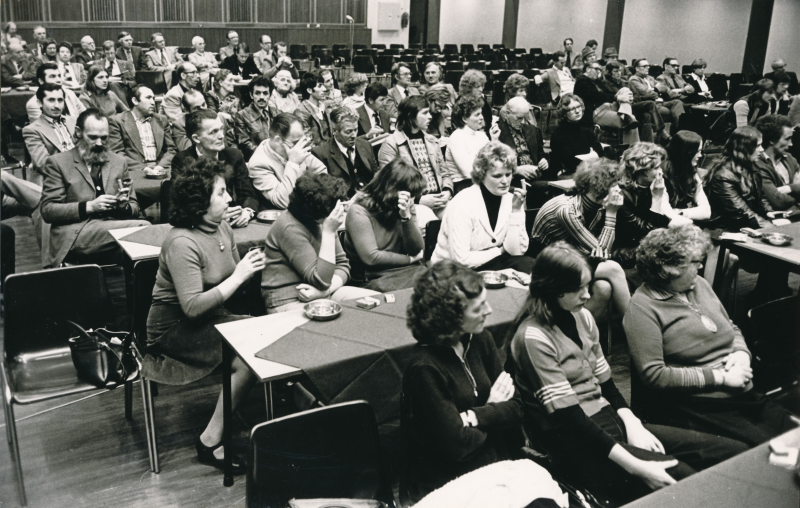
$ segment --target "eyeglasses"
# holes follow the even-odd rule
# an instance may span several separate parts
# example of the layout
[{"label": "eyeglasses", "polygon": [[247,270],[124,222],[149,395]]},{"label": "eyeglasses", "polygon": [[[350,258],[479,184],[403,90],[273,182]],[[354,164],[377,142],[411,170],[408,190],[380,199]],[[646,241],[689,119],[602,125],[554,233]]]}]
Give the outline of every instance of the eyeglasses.
[{"label": "eyeglasses", "polygon": [[582,110],[583,108],[584,107],[579,104],[576,105],[565,109],[566,112],[577,112]]},{"label": "eyeglasses", "polygon": [[400,77],[410,77],[411,75],[411,73],[410,72],[407,72],[403,73],[397,73],[397,76]]},{"label": "eyeglasses", "polygon": [[646,65],[638,65],[637,68],[648,68],[651,66],[648,64],[644,64]]}]

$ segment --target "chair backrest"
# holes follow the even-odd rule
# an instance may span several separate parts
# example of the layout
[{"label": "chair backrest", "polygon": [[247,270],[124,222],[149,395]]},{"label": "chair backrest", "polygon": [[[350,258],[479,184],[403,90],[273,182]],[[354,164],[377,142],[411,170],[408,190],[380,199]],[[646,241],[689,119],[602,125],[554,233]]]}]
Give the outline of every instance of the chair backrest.
[{"label": "chair backrest", "polygon": [[505,97],[504,88],[505,82],[499,79],[494,81],[493,85],[492,98],[492,107],[502,107],[505,103]]},{"label": "chair backrest", "polygon": [[455,44],[444,44],[443,47],[443,53],[446,54],[457,54],[458,52],[458,46]]},{"label": "chair backrest", "polygon": [[392,500],[381,466],[378,429],[372,409],[366,401],[354,401],[298,413],[258,425],[251,431],[246,486],[248,507],[284,507],[292,498],[336,498]]},{"label": "chair backrest", "polygon": [[370,56],[374,59],[373,60],[377,58],[378,54],[378,51],[374,49],[367,48],[357,49],[356,54],[358,56]]},{"label": "chair backrest", "polygon": [[800,297],[792,296],[773,301],[753,308],[748,313],[748,325],[745,337],[753,357],[754,382],[761,392],[766,392],[782,386],[791,385],[800,378],[800,340],[798,340],[798,331],[800,327]]},{"label": "chair backrest", "polygon": [[386,49],[386,45],[384,44],[373,44],[371,45],[372,49],[380,50],[384,50]]},{"label": "chair backrest", "polygon": [[379,74],[390,74],[395,61],[395,57],[391,55],[382,55],[378,57],[376,62],[377,72]]},{"label": "chair backrest", "polygon": [[445,82],[453,86],[457,90],[458,90],[461,77],[464,75],[465,70],[447,70],[445,73]]},{"label": "chair backrest", "polygon": [[491,61],[489,67],[492,70],[501,70],[508,69],[508,63],[504,61]]},{"label": "chair backrest", "polygon": [[494,49],[504,49],[506,48],[504,44],[493,44],[492,47]]},{"label": "chair backrest", "polygon": [[405,48],[404,44],[390,44],[389,48],[394,49],[404,50]]},{"label": "chair backrest", "polygon": [[662,74],[663,72],[663,67],[659,65],[651,65],[649,69],[649,76],[656,78]]},{"label": "chair backrest", "polygon": [[539,55],[543,54],[543,52],[542,48],[530,48],[530,49],[529,53],[533,55]]},{"label": "chair backrest", "polygon": [[473,61],[468,63],[467,69],[484,70],[486,69],[486,62],[482,60],[480,61]]},{"label": "chair backrest", "polygon": [[427,44],[425,47],[425,49],[434,50],[438,53],[441,52],[441,49],[439,44]]},{"label": "chair backrest", "polygon": [[464,70],[464,66],[463,62],[457,61],[448,61],[445,65],[445,70],[448,71],[453,70],[457,70],[459,71]]},{"label": "chair backrest", "polygon": [[161,184],[159,196],[160,220],[161,224],[165,224],[169,222],[169,211],[170,197],[172,182],[171,180],[163,180]]},{"label": "chair backrest", "polygon": [[167,87],[164,78],[164,73],[160,71],[150,71],[142,70],[136,72],[136,81],[141,84],[145,85],[152,90],[155,95],[162,95],[167,93]]},{"label": "chair backrest", "polygon": [[345,50],[350,48],[348,44],[333,44],[332,47],[332,53],[336,58],[341,57],[341,50]]},{"label": "chair backrest", "polygon": [[491,46],[488,44],[478,44],[477,47],[478,50],[482,50],[486,49],[491,50]]},{"label": "chair backrest", "polygon": [[289,55],[292,60],[304,60],[308,59],[309,53],[307,46],[304,44],[291,44],[289,50]]},{"label": "chair backrest", "polygon": [[34,354],[69,346],[67,340],[72,334],[64,321],[69,320],[77,323],[86,329],[105,326],[111,318],[110,300],[102,269],[97,265],[84,265],[9,275],[5,282],[4,289],[5,320],[4,329],[4,348],[8,359],[24,354]]},{"label": "chair backrest", "polygon": [[324,45],[315,45],[312,50],[312,58],[319,58],[325,56],[332,56],[331,49]]},{"label": "chair backrest", "polygon": [[368,74],[375,74],[375,66],[372,57],[367,55],[357,55],[353,57],[353,71],[356,72]]},{"label": "chair backrest", "polygon": [[313,44],[311,47],[312,52],[318,49],[324,49],[328,47],[326,44]]},{"label": "chair backrest", "polygon": [[441,227],[441,220],[432,220],[427,223],[425,230],[425,239],[424,258],[427,262],[430,260],[437,243],[439,234]]},{"label": "chair backrest", "polygon": [[471,44],[461,44],[460,49],[460,51],[462,55],[471,54],[475,52],[474,46]]},{"label": "chair backrest", "polygon": [[352,47],[353,51],[358,52],[358,50],[363,49],[368,49],[368,46],[364,44],[353,44]]}]

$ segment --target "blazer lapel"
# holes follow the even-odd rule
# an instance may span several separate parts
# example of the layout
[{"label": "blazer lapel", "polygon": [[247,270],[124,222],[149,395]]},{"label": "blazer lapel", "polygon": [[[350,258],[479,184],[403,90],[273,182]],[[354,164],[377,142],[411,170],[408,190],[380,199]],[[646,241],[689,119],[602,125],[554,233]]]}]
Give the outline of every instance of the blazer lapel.
[{"label": "blazer lapel", "polygon": [[331,159],[338,164],[343,174],[351,176],[349,172],[347,163],[346,163],[344,154],[341,152],[335,139],[332,137],[330,140],[331,155]]},{"label": "blazer lapel", "polygon": [[41,131],[45,136],[55,147],[58,152],[62,152],[62,146],[61,141],[55,131],[53,127],[46,120],[42,119],[42,126]]},{"label": "blazer lapel", "polygon": [[370,131],[371,127],[371,123],[366,110],[365,106],[360,106],[357,110],[359,117],[359,123],[361,127],[365,134]]},{"label": "blazer lapel", "polygon": [[76,147],[73,151],[73,159],[75,163],[75,167],[78,172],[82,175],[88,184],[90,188],[94,191],[94,184],[90,173],[88,168],[80,155],[79,151]]},{"label": "blazer lapel", "polygon": [[101,167],[101,172],[104,192],[107,194],[112,194],[111,189],[114,185],[109,185],[111,181],[111,174],[110,161],[104,163],[102,169]]},{"label": "blazer lapel", "polygon": [[[123,125],[125,129],[132,141],[133,145],[140,154],[144,157],[142,141],[141,140],[135,118],[130,112],[126,112],[123,116],[124,121]],[[151,124],[152,126],[152,119]]]},{"label": "blazer lapel", "polygon": [[[362,161],[365,167],[371,170],[372,169],[368,157],[364,154],[363,150],[359,150],[358,145],[358,141],[355,146],[355,151],[357,155]],[[371,151],[371,146],[369,148]]]}]

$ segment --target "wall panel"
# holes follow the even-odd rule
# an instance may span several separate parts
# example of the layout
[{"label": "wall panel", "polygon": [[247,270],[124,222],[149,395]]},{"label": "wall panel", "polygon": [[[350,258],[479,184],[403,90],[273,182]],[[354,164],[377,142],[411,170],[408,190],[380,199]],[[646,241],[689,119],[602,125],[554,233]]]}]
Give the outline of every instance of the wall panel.
[{"label": "wall panel", "polygon": [[263,23],[285,23],[285,0],[258,0],[258,11],[259,21]]},{"label": "wall panel", "polygon": [[289,23],[312,23],[312,13],[311,4],[312,0],[287,0],[289,7]]},{"label": "wall panel", "polygon": [[355,24],[362,24],[366,23],[367,11],[367,3],[363,0],[345,0],[345,14],[347,14],[354,18]]},{"label": "wall panel", "polygon": [[342,18],[342,0],[315,0],[316,8],[316,23],[335,24],[340,24],[344,21]]},{"label": "wall panel", "polygon": [[607,0],[562,0],[557,2],[549,0],[520,0],[517,30],[517,47],[531,48],[535,47],[542,48],[544,52],[550,53],[563,48],[563,40],[568,37],[573,38],[575,51],[580,51],[588,40],[593,39],[597,40],[602,48],[607,6]]},{"label": "wall panel", "polygon": [[50,11],[53,21],[66,21],[75,20],[77,15],[80,20],[81,12],[81,0],[50,0]]},{"label": "wall panel", "polygon": [[[156,0],[125,0],[124,10],[126,22],[154,22],[156,19],[155,14]],[[57,2],[51,0],[51,5]],[[149,41],[149,35],[147,39]]]},{"label": "wall panel", "polygon": [[194,0],[194,22],[219,22],[223,20],[222,7],[222,2],[219,0]]}]

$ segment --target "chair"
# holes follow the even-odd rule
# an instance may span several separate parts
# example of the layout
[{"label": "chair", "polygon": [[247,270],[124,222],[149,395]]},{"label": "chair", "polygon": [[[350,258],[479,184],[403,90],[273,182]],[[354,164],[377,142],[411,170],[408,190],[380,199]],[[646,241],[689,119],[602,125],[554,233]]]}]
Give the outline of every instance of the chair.
[{"label": "chair", "polygon": [[478,43],[477,48],[478,51],[487,50],[491,51],[491,46],[488,44],[479,44]]},{"label": "chair", "polygon": [[340,58],[344,61],[342,62],[346,65],[350,65],[352,58],[352,54],[350,49],[348,48],[344,48],[346,49],[340,49],[338,52],[338,57],[335,53],[334,56],[336,58]]},{"label": "chair", "polygon": [[[21,503],[27,505],[19,445],[14,413],[14,405],[25,405],[101,389],[79,379],[72,360],[67,340],[73,333],[64,325],[66,320],[73,321],[88,329],[105,326],[111,310],[110,300],[102,270],[98,265],[77,266],[9,275],[4,284],[5,317],[3,355],[0,364],[0,374],[3,380],[3,397],[7,435],[18,477]],[[132,382],[124,384],[126,419],[132,419]]]},{"label": "chair", "polygon": [[529,52],[532,55],[539,55],[543,54],[543,52],[542,48],[531,48]]},{"label": "chair", "polygon": [[752,356],[753,378],[760,392],[775,394],[787,391],[791,387],[797,385],[800,378],[800,342],[798,338],[797,325],[800,314],[800,298],[791,296],[754,307],[748,313],[748,332],[745,337]]},{"label": "chair", "polygon": [[291,44],[289,50],[289,55],[292,60],[308,60],[309,54],[308,47],[304,44]]},{"label": "chair", "polygon": [[727,97],[729,89],[728,88],[728,82],[725,75],[718,73],[714,73],[706,78],[707,84],[712,95],[716,99],[721,100]]},{"label": "chair", "polygon": [[350,48],[348,44],[333,44],[332,47],[332,53],[335,58],[341,58],[343,57],[342,52],[342,50],[349,50]]},{"label": "chair", "polygon": [[382,469],[378,429],[372,409],[366,401],[354,401],[311,410],[270,421],[256,426],[251,430],[246,485],[246,504],[248,508],[265,507],[284,507],[291,498],[315,499],[328,498],[369,499],[382,501],[386,506],[394,506],[391,488]]},{"label": "chair", "polygon": [[454,70],[449,70],[445,72],[445,82],[453,86],[457,91],[459,88],[459,83],[462,76],[464,75],[465,71],[461,70],[462,71]]},{"label": "chair", "polygon": [[369,56],[373,58],[373,60],[376,59],[378,55],[378,51],[373,49],[363,48],[362,49],[358,49],[356,52],[356,56]]},{"label": "chair", "polygon": [[470,44],[461,44],[460,49],[460,53],[463,55],[473,54],[475,51],[474,45]]},{"label": "chair", "polygon": [[492,93],[492,106],[499,108],[505,105],[505,95],[504,90],[505,80],[498,79],[493,82]]},{"label": "chair", "polygon": [[731,73],[729,79],[729,95],[728,100],[733,103],[739,99],[744,94],[741,94],[741,85],[745,83],[745,76],[741,73]]},{"label": "chair", "polygon": [[681,66],[681,73],[684,75],[688,75],[692,73],[692,69],[691,65],[687,65],[685,64]]},{"label": "chair", "polygon": [[508,69],[508,62],[502,61],[492,61],[489,65],[489,70],[504,70]]},{"label": "chair", "polygon": [[506,49],[505,45],[503,44],[493,44],[492,47],[492,49]]},{"label": "chair", "polygon": [[353,51],[357,53],[355,54],[358,54],[358,51],[364,49],[369,49],[367,45],[363,44],[353,44],[352,47]]},{"label": "chair", "polygon": [[431,258],[436,246],[441,227],[442,220],[432,220],[427,223],[425,230],[425,238],[424,257],[425,261],[430,261]]},{"label": "chair", "polygon": [[460,71],[465,69],[464,68],[464,63],[459,61],[448,61],[445,65],[445,71],[456,70]]},{"label": "chair", "polygon": [[167,88],[163,72],[159,71],[150,71],[142,70],[136,72],[136,79],[138,83],[145,85],[152,90],[155,95],[163,95],[167,93]]},{"label": "chair", "polygon": [[464,55],[464,60],[468,62],[481,61],[483,60],[483,56],[480,54],[476,53],[472,53],[470,54]]},{"label": "chair", "polygon": [[439,44],[426,44],[425,49],[428,50],[434,50],[436,55],[441,53],[441,49]]},{"label": "chair", "polygon": [[377,70],[376,71],[377,74],[390,74],[393,66],[395,62],[395,57],[391,55],[382,55],[377,57],[376,66]]},{"label": "chair", "polygon": [[468,63],[467,67],[468,71],[470,69],[481,70],[486,70],[486,62],[482,60],[480,61],[473,61]]},{"label": "chair", "polygon": [[314,59],[314,64],[316,68],[323,67],[329,67],[334,65],[334,57],[330,54],[330,50],[326,49],[319,56]]},{"label": "chair", "polygon": [[447,55],[454,54],[458,54],[458,46],[455,44],[445,44],[443,47],[443,54]]},{"label": "chair", "polygon": [[332,55],[331,50],[325,45],[313,45],[312,47],[311,54],[312,58],[319,58],[323,55]]},{"label": "chair", "polygon": [[371,47],[372,49],[379,50],[384,50],[386,49],[386,45],[384,44],[372,44]]},{"label": "chair", "polygon": [[358,55],[353,57],[353,71],[366,74],[371,75],[375,74],[375,65],[371,56]]},{"label": "chair", "polygon": [[662,74],[663,72],[663,67],[659,65],[652,65],[649,69],[649,76],[656,78]]},{"label": "chair", "polygon": [[416,64],[417,58],[418,57],[414,54],[405,53],[401,55],[399,60],[402,62]]},{"label": "chair", "polygon": [[403,51],[405,48],[404,44],[390,44],[389,48],[391,49],[395,49]]}]

